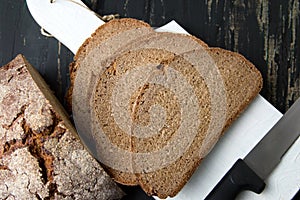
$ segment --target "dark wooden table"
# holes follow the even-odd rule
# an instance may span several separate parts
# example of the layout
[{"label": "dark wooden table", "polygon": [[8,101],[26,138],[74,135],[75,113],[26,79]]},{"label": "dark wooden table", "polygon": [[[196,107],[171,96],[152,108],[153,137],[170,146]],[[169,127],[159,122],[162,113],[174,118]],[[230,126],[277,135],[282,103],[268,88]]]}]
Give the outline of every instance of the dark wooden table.
[{"label": "dark wooden table", "polygon": [[[196,0],[85,0],[84,2],[99,15],[118,14],[122,17],[131,17],[144,20],[155,27],[162,25],[174,19],[188,31],[203,40],[211,46],[216,46],[239,52],[255,64],[262,74],[264,79],[264,86],[260,94],[280,111],[284,113],[300,95],[300,82],[299,78],[300,66],[300,0],[240,0],[232,1],[208,0],[204,1]],[[64,96],[69,83],[68,70],[68,64],[73,60],[73,54],[56,39],[43,36],[40,32],[40,27],[35,23],[28,10],[25,1],[17,0],[0,0],[0,66],[6,64],[19,53],[24,54],[31,64],[36,67],[54,92],[60,101],[64,104]]]}]

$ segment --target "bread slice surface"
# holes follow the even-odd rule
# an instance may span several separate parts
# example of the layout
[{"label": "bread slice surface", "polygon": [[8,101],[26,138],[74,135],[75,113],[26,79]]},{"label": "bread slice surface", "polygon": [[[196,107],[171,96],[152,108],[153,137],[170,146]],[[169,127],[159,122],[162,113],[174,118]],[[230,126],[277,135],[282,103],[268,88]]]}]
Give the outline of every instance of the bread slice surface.
[{"label": "bread slice surface", "polygon": [[68,109],[71,110],[72,104],[72,95],[77,68],[80,66],[80,60],[81,60],[86,56],[88,52],[95,48],[95,47],[109,38],[114,36],[120,33],[121,32],[132,29],[144,28],[149,27],[147,28],[151,29],[150,25],[142,21],[133,19],[131,18],[125,18],[121,19],[115,19],[108,22],[102,25],[88,38],[85,41],[78,50],[74,57],[74,62],[73,62],[69,65],[70,79],[70,86],[67,92],[66,97],[67,102],[68,106]]},{"label": "bread slice surface", "polygon": [[[80,68],[82,71],[77,78],[78,84],[80,87],[75,94],[82,103],[76,103],[78,108],[83,109],[83,103],[90,101],[90,97],[94,87],[95,78],[87,78],[90,76],[96,77],[103,72],[114,58],[118,55],[129,50],[144,48],[157,48],[162,49],[166,48],[172,52],[178,54],[195,49],[200,49],[208,47],[204,42],[188,35],[169,33],[161,33],[147,32],[147,34],[142,37],[138,30],[127,30],[109,38],[104,42],[99,44],[92,50],[89,53],[84,59],[79,62],[82,67]],[[135,176],[130,173],[122,172],[111,168],[107,165],[108,172],[117,182],[128,185],[134,185],[138,184]],[[93,137],[85,137],[86,143],[90,144],[94,141]],[[86,113],[86,115],[78,117],[79,118],[87,119],[91,120],[90,113]],[[173,45],[175,40],[179,40],[185,45],[183,46]],[[84,133],[93,125],[89,124],[85,125],[86,129],[79,131]],[[110,46],[112,50],[108,51],[102,50],[108,46]],[[85,110],[90,110],[88,104],[85,104]],[[96,144],[91,148],[96,151]],[[140,31],[149,30],[148,29],[140,29]],[[123,40],[128,41],[128,43],[124,43]],[[80,124],[87,123],[88,122],[83,122]],[[90,136],[93,134],[85,134]],[[130,145],[128,142],[124,144]],[[86,90],[84,93],[82,89]],[[127,149],[129,149],[128,145]]]},{"label": "bread slice surface", "polygon": [[[163,198],[176,195],[189,179],[198,166],[227,128],[256,96],[262,87],[262,79],[258,70],[247,60],[239,54],[217,48],[211,48],[201,41],[189,36],[171,33],[147,33],[136,41],[132,37],[136,30],[127,30],[109,38],[105,43],[116,49],[108,53],[104,57],[98,56],[103,49],[100,44],[87,53],[80,63],[82,71],[77,79],[80,86],[86,88],[84,93],[80,87],[73,91],[75,110],[75,116],[79,122],[83,128],[79,131],[88,136],[86,143],[93,141],[92,151],[98,160],[107,166],[108,172],[117,182],[129,185],[139,185],[150,195],[155,195]],[[132,38],[125,44],[121,42],[128,36]]]}]

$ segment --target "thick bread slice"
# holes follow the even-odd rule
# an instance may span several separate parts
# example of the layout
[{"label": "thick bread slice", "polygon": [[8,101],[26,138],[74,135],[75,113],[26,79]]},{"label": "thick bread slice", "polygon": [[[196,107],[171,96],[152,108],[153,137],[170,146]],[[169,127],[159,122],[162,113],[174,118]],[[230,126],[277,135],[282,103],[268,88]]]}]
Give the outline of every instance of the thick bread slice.
[{"label": "thick bread slice", "polygon": [[[178,34],[164,33],[159,34],[159,36],[153,32],[152,28],[137,20],[129,19],[124,19],[122,20],[114,20],[100,27],[96,32],[92,38],[87,40],[83,47],[79,50],[76,62],[72,63],[77,67],[73,68],[77,70],[78,66],[84,66],[84,62],[94,62],[93,66],[102,66],[101,62],[106,59],[113,57],[119,53],[131,48],[132,44],[138,44],[137,46],[141,45],[140,41],[144,41],[146,46],[147,38],[151,37],[153,42],[155,39],[162,42],[162,44],[167,42],[170,43],[171,39],[175,40],[182,37],[187,42],[185,47],[177,47],[176,52],[188,51],[198,47],[200,45],[207,47],[205,43],[195,37]],[[84,68],[79,74],[78,80],[80,88],[77,92],[82,93],[84,89],[89,97],[90,90],[85,90],[87,88],[91,85],[90,81],[87,77],[92,75],[94,76],[98,73],[100,73],[103,67],[93,67],[91,70],[91,67]],[[115,178],[115,181],[128,185],[137,185],[136,177],[129,173],[122,172],[108,168],[108,173]],[[73,89],[72,90],[72,83],[69,92],[69,101],[70,103]],[[91,54],[90,58],[85,57],[88,51]],[[101,36],[107,32],[110,32],[109,36]],[[75,70],[72,77],[73,81],[75,78]],[[151,46],[151,43],[147,46]],[[89,141],[91,139],[85,139]]]},{"label": "thick bread slice", "polygon": [[[77,109],[81,115],[79,120],[84,120],[81,124],[87,127],[90,127],[89,123],[91,122],[89,114],[89,109],[82,109],[87,107],[91,93],[91,88],[93,80],[104,70],[101,63],[110,58],[113,55],[121,51],[123,47],[130,43],[146,36],[154,32],[152,28],[148,27],[135,28],[133,26],[127,30],[120,31],[116,34],[100,42],[94,47],[94,44],[92,44],[93,48],[87,50],[88,53],[85,57],[76,61],[76,65],[78,65],[76,75],[74,81],[74,86],[76,85],[79,87],[74,87],[72,91],[72,106],[73,114],[75,120],[77,115],[73,106],[78,104]],[[122,180],[127,180],[126,185],[133,185],[136,183],[135,178],[136,177],[131,175],[133,174],[119,173],[119,177],[123,177]],[[93,138],[90,138],[90,134],[86,134],[86,135],[82,137],[83,141],[88,145],[92,146],[93,142]],[[80,133],[84,133],[87,131],[78,129]],[[81,97],[84,95],[85,99]],[[90,57],[88,55],[94,55]],[[79,95],[73,95],[75,93]]]},{"label": "thick bread slice", "polygon": [[71,111],[72,97],[72,93],[77,69],[79,66],[80,60],[84,58],[88,52],[98,45],[103,42],[107,39],[123,31],[145,27],[147,27],[151,29],[150,25],[142,21],[130,18],[124,18],[122,19],[115,19],[108,22],[99,27],[91,36],[91,37],[85,40],[85,41],[78,50],[75,56],[74,57],[74,62],[71,63],[69,67],[70,79],[70,86],[68,90],[66,95],[66,99],[68,106],[68,107]]},{"label": "thick bread slice", "polygon": [[[88,53],[84,59],[79,62],[82,67],[82,72],[77,74],[80,77],[76,77],[79,86],[81,86],[74,95],[83,103],[88,102],[95,83],[93,82],[97,79],[89,79],[82,74],[93,73],[94,78],[103,72],[114,58],[118,55],[129,50],[144,48],[155,48],[162,49],[167,48],[171,52],[176,54],[180,54],[194,49],[198,49],[207,48],[206,44],[200,40],[194,37],[182,34],[166,33],[152,33],[147,35],[139,40],[131,41],[131,43],[126,44],[122,42],[121,45],[116,42],[121,41],[129,41],[128,37],[130,36],[132,38],[137,31],[134,30],[124,31],[121,33],[110,38]],[[128,185],[137,185],[136,177],[131,174],[133,173],[128,173],[120,171],[108,167],[107,165],[108,172],[117,182]],[[107,54],[99,53],[101,51],[107,52],[106,51],[107,46],[114,48],[111,54]],[[86,104],[85,109],[82,104],[78,104],[78,108],[82,109],[89,110],[90,105]],[[181,41],[184,45],[173,45],[177,41]],[[89,92],[83,93],[81,88],[85,88]],[[94,139],[87,139],[87,144],[91,144],[90,140],[96,140]],[[129,143],[123,142],[127,145],[127,149],[131,148]],[[79,118],[90,119],[86,115]],[[79,131],[84,133],[87,131],[85,130]],[[102,57],[97,56],[100,54]],[[97,137],[96,135],[91,138]],[[104,58],[108,58],[105,61]]]},{"label": "thick bread slice", "polygon": [[[119,161],[127,163],[121,168],[122,163],[108,160],[101,161],[115,169],[129,171],[136,175],[137,183],[150,195],[156,195],[163,199],[169,196],[175,196],[189,179],[203,158],[207,154],[217,141],[222,133],[253,99],[258,93],[262,86],[262,81],[260,73],[252,64],[239,54],[220,49],[200,49],[178,55],[162,49],[141,48],[137,50],[132,50],[117,57],[99,78],[96,86],[92,105],[98,128],[94,136],[96,143],[105,147],[97,152],[100,160],[111,156],[115,157],[119,156]],[[111,148],[107,143],[103,144],[103,137],[99,136],[99,131],[103,133],[108,137],[110,142],[125,150],[122,152],[118,151],[114,154],[111,150],[107,155],[107,150]],[[124,183],[128,180],[119,180],[123,177],[113,177],[119,182]],[[127,105],[129,115],[123,114]],[[124,152],[129,150],[134,153],[129,155]],[[171,69],[175,69],[179,74],[174,73]],[[192,123],[200,119],[198,124]],[[163,149],[169,144],[170,148]],[[188,135],[180,137],[183,133]],[[132,122],[128,126],[128,120]],[[126,146],[127,142],[131,146]],[[142,156],[143,153],[149,153]]]},{"label": "thick bread slice", "polygon": [[[106,167],[110,175],[118,182],[130,185],[140,185],[150,195],[156,195],[162,198],[176,195],[188,180],[204,157],[214,145],[224,131],[252,100],[258,93],[262,86],[262,80],[259,72],[252,64],[239,54],[215,48],[210,48],[200,40],[193,37],[180,34],[147,32],[146,28],[122,31],[93,47],[81,60],[77,61],[80,66],[76,74],[73,95],[73,115],[82,139],[89,147],[94,156]],[[135,40],[142,32],[144,35]]]},{"label": "thick bread slice", "polygon": [[25,59],[22,55],[18,55],[15,59],[0,69],[0,166],[0,199],[85,199],[120,199],[124,194],[111,179],[83,146],[77,136],[77,134],[62,107],[39,74]]}]

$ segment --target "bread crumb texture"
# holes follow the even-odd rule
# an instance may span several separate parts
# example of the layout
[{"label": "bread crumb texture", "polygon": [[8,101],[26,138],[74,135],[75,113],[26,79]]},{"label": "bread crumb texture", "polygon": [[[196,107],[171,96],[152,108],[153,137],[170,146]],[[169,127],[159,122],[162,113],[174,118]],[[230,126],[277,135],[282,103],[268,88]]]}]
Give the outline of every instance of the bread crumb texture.
[{"label": "bread crumb texture", "polygon": [[8,64],[0,68],[0,177],[0,199],[120,199],[124,194],[109,177],[101,167],[98,162],[94,160],[82,145],[72,130],[68,129],[65,121],[61,115],[61,112],[57,112],[56,105],[52,105],[42,92],[40,83],[35,80],[43,80],[33,78],[31,71],[34,70],[26,61],[23,56],[19,55],[12,61]]},{"label": "bread crumb texture", "polygon": [[195,37],[182,34],[155,32],[143,23],[125,19],[121,21],[112,21],[101,27],[87,40],[75,56],[75,62],[70,67],[71,84],[68,102],[72,105],[75,122],[82,125],[83,142],[95,144],[89,148],[98,160],[106,167],[108,172],[115,181],[127,185],[140,185],[147,194],[164,198],[175,196],[187,182],[203,159],[209,152],[224,132],[258,94],[262,86],[262,78],[255,66],[239,54],[222,49],[209,47],[203,42]]}]

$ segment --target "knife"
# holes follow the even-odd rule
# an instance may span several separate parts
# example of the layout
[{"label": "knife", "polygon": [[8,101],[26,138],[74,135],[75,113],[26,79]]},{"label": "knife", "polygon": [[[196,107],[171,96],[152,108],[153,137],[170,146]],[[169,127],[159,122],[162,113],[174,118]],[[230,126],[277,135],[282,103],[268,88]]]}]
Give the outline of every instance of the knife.
[{"label": "knife", "polygon": [[238,194],[244,190],[249,190],[259,194],[265,189],[265,183],[264,181],[279,163],[281,159],[288,150],[300,135],[300,97],[286,113],[271,129],[245,157],[244,159],[238,159],[230,169],[223,177],[205,199],[208,200],[233,200]]}]

